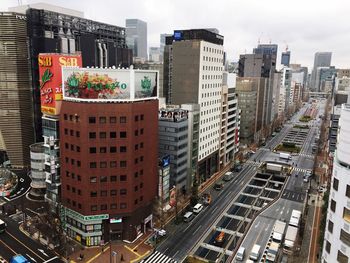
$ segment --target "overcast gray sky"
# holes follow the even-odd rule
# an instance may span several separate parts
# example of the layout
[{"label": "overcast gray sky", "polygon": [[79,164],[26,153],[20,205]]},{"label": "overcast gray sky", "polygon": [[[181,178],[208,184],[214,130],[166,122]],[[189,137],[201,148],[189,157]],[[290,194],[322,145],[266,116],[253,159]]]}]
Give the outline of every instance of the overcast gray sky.
[{"label": "overcast gray sky", "polygon": [[[339,68],[350,68],[350,0],[344,0],[239,0],[94,0],[46,0],[40,1],[22,0],[23,4],[39,2],[44,2],[79,10],[84,12],[86,18],[121,26],[125,26],[125,18],[137,18],[148,22],[148,46],[159,46],[159,34],[164,33],[171,33],[175,29],[208,28],[217,28],[225,38],[224,45],[229,60],[238,61],[239,54],[250,53],[257,44],[259,38],[261,43],[275,43],[279,45],[279,53],[288,46],[291,53],[291,62],[308,66],[312,66],[314,53],[318,51],[333,51],[332,64]],[[17,6],[18,0],[0,0],[0,10],[7,10],[8,6]]]}]

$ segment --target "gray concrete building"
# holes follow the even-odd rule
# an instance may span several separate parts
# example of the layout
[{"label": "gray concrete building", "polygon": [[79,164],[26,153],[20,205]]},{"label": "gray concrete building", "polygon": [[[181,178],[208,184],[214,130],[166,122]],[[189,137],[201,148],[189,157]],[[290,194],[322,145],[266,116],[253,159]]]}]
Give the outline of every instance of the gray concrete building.
[{"label": "gray concrete building", "polygon": [[32,144],[30,147],[31,169],[30,173],[31,183],[31,189],[29,193],[30,198],[34,199],[35,200],[39,200],[44,201],[45,192],[46,188],[46,184],[45,179],[46,181],[45,166],[45,155],[44,151],[45,149],[43,143],[35,143],[37,144]]},{"label": "gray concrete building", "polygon": [[126,19],[126,40],[127,46],[133,50],[133,56],[147,60],[148,56],[147,55],[147,23],[141,20],[137,19]]},{"label": "gray concrete building", "polygon": [[34,137],[33,112],[29,62],[28,57],[27,28],[26,16],[22,14],[5,12],[0,14],[0,108],[0,143],[2,150],[6,152],[12,165],[21,168],[30,166],[30,153],[29,146],[35,142]]},{"label": "gray concrete building", "polygon": [[312,90],[315,91],[319,91],[319,86],[317,86],[316,79],[317,72],[317,68],[322,67],[329,67],[331,66],[331,62],[332,52],[316,52],[314,58],[314,62],[313,69],[311,75],[310,85]]},{"label": "gray concrete building", "polygon": [[159,159],[170,154],[170,187],[175,186],[183,192],[187,192],[189,190],[187,187],[187,180],[188,171],[187,167],[188,153],[188,141],[189,137],[188,130],[188,112],[177,107],[172,107],[168,107],[159,109],[158,133],[159,138],[158,147]]}]

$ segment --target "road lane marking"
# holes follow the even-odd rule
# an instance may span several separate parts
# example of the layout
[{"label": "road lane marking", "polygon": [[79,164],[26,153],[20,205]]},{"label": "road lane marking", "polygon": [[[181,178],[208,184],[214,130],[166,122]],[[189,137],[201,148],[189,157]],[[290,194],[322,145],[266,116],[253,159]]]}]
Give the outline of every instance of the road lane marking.
[{"label": "road lane marking", "polygon": [[44,261],[46,260],[31,249],[18,239],[14,236],[8,232],[5,232],[12,237],[14,239],[25,247],[35,255],[42,260]]},{"label": "road lane marking", "polygon": [[60,257],[56,256],[42,263],[47,263],[52,261],[56,259],[60,259],[58,258]]},{"label": "road lane marking", "polygon": [[193,232],[192,236],[193,235],[200,229],[202,225],[201,225]]},{"label": "road lane marking", "polygon": [[36,260],[27,254],[25,255],[32,260],[32,261],[37,262]]},{"label": "road lane marking", "polygon": [[3,241],[0,239],[0,242],[3,244],[16,255],[17,254],[19,254],[15,251]]},{"label": "road lane marking", "polygon": [[218,208],[218,206],[216,206],[211,213],[212,215]]}]

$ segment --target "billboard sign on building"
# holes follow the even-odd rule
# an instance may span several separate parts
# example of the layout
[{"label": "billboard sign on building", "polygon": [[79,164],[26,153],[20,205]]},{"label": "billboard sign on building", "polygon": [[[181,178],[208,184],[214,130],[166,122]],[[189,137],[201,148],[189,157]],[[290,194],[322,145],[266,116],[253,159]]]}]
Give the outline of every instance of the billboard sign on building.
[{"label": "billboard sign on building", "polygon": [[62,66],[76,66],[74,67],[82,66],[82,62],[81,55],[71,55],[53,54],[45,53],[43,54],[39,54],[38,59],[40,82],[41,110],[43,114],[52,115],[59,115],[61,104],[63,98],[62,93]]},{"label": "billboard sign on building", "polygon": [[78,68],[64,67],[62,75],[63,89],[63,96],[64,100],[79,101],[120,101],[141,100],[153,98],[156,99],[158,96],[158,71],[125,69],[108,69],[98,68],[94,69],[88,68]]}]

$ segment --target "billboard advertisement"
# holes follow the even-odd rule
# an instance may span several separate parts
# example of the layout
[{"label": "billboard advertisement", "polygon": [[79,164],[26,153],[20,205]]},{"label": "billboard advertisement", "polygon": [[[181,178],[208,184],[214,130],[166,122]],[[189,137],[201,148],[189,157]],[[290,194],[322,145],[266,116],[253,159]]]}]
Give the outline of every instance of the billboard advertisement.
[{"label": "billboard advertisement", "polygon": [[63,75],[62,79],[65,99],[86,100],[130,100],[130,71],[114,69],[108,69],[70,68],[63,68]]},{"label": "billboard advertisement", "polygon": [[157,72],[153,71],[135,71],[135,77],[134,75],[135,83],[135,87],[134,85],[135,91],[135,99],[140,99],[152,97],[157,97],[158,95],[158,76]]},{"label": "billboard advertisement", "polygon": [[82,62],[81,55],[73,55],[51,54],[44,54],[39,54],[38,59],[39,72],[40,80],[40,86],[41,108],[42,113],[50,115],[58,115],[60,111],[61,103],[63,98],[62,93],[62,77],[61,66],[82,66]]}]

